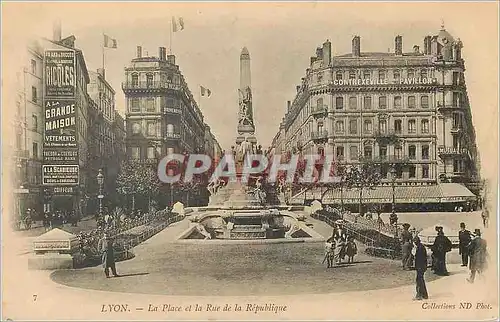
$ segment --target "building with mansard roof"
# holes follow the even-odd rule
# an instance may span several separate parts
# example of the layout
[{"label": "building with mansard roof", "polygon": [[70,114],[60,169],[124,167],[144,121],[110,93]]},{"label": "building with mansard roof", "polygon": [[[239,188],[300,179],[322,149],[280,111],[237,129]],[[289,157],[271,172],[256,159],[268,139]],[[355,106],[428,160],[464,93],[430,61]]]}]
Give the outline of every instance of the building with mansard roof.
[{"label": "building with mansard roof", "polygon": [[[391,203],[393,190],[389,186],[395,185],[396,203],[410,206],[422,203],[440,204],[475,203],[480,188],[479,161],[474,129],[465,80],[465,62],[462,56],[462,42],[452,37],[443,27],[436,36],[424,36],[423,49],[417,44],[408,52],[403,51],[403,37],[398,35],[395,39],[393,52],[362,52],[361,37],[355,36],[352,40],[352,53],[332,56],[332,45],[328,40],[316,50],[316,55],[310,59],[310,64],[293,100],[288,102],[286,113],[273,140],[272,145],[276,152],[291,151],[307,154],[333,154],[335,162],[346,164],[356,164],[363,160],[372,160],[379,165],[382,183],[380,188],[367,192],[367,203]],[[296,201],[301,202],[305,199],[321,198],[320,193],[298,194]],[[340,196],[325,195],[327,203],[336,203]],[[357,199],[353,198],[346,203],[358,203]]]}]

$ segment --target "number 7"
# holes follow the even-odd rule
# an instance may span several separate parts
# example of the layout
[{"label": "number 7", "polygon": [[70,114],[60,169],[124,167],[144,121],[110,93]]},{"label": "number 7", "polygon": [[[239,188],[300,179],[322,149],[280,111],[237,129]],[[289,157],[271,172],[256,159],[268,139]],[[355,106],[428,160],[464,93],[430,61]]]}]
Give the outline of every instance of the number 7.
[{"label": "number 7", "polygon": [[37,299],[37,294],[33,294],[33,301],[36,301]]}]

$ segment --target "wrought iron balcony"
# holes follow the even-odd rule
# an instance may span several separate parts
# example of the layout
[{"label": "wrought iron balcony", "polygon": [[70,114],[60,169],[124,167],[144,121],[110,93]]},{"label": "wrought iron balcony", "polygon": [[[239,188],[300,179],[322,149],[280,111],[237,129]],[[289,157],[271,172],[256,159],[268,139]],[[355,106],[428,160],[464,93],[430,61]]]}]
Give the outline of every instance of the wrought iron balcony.
[{"label": "wrought iron balcony", "polygon": [[399,141],[401,133],[401,131],[396,131],[392,129],[388,130],[384,130],[386,131],[380,130],[375,130],[373,134],[376,139],[382,141],[394,142]]},{"label": "wrought iron balcony", "polygon": [[327,140],[328,138],[328,132],[326,131],[314,131],[316,132],[311,132],[311,139],[316,142],[319,141]]},{"label": "wrought iron balcony", "polygon": [[164,107],[163,109],[163,113],[166,114],[182,114],[182,110],[180,108],[176,107]]},{"label": "wrought iron balcony", "polygon": [[14,153],[15,158],[22,159],[29,159],[29,150],[16,150]]},{"label": "wrought iron balcony", "polygon": [[453,110],[462,109],[463,102],[462,104],[457,103],[455,104],[442,104],[442,102],[437,102],[437,105],[438,111],[442,112],[443,111],[449,111]]},{"label": "wrought iron balcony", "polygon": [[170,83],[163,81],[140,81],[138,82],[123,82],[122,85],[122,89],[128,92],[128,91],[151,90],[164,90],[168,89],[173,90],[181,90],[182,86],[179,84]]},{"label": "wrought iron balcony", "polygon": [[181,134],[178,132],[169,132],[165,133],[165,139],[168,140],[179,140],[181,138]]},{"label": "wrought iron balcony", "polygon": [[410,162],[410,158],[408,156],[402,155],[387,155],[383,156],[377,156],[373,157],[373,162],[380,163],[408,163]]},{"label": "wrought iron balcony", "polygon": [[316,106],[312,108],[311,113],[314,117],[319,117],[326,116],[328,112],[327,108],[324,106],[318,107],[320,106]]}]

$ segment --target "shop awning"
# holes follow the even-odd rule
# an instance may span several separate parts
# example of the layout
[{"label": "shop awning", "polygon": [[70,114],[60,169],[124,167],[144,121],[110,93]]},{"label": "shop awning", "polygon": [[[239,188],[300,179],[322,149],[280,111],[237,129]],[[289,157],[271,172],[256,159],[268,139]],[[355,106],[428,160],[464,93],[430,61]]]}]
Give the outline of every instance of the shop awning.
[{"label": "shop awning", "polygon": [[[420,186],[395,186],[394,193],[396,203],[429,203],[452,202],[462,202],[475,199],[475,195],[464,186],[457,183],[445,183],[439,184]],[[330,190],[325,194],[326,188],[320,188],[318,187],[301,193],[293,197],[292,202],[299,202],[305,199],[309,200],[313,199],[322,200],[323,204],[340,203],[341,195],[345,204],[355,204],[359,203],[360,190],[356,188],[341,192],[340,189]],[[391,186],[380,186],[372,189],[363,189],[362,197],[364,203],[392,203],[393,190]],[[323,194],[325,198],[320,198]]]},{"label": "shop awning", "polygon": [[466,187],[460,184],[456,183],[443,183],[439,184],[442,193],[441,202],[461,202],[469,200],[475,200],[476,196]]}]

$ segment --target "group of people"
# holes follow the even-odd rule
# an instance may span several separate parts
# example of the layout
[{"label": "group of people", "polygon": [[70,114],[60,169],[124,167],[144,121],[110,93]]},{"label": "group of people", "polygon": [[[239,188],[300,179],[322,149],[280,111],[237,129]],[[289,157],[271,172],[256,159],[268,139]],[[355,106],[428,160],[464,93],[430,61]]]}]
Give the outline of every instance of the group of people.
[{"label": "group of people", "polygon": [[[424,274],[428,267],[427,251],[425,246],[421,242],[416,232],[410,232],[409,228],[410,224],[404,224],[401,235],[402,249],[402,264],[404,270],[409,270],[412,265],[417,272],[416,279],[416,293],[415,300],[420,300],[429,298],[425,283]],[[468,283],[473,283],[477,274],[481,274],[485,270],[487,261],[487,245],[485,240],[481,238],[481,230],[476,228],[473,234],[466,229],[466,225],[462,222],[460,225],[459,238],[459,253],[463,262],[461,266],[466,267],[469,263],[470,275],[467,279]],[[449,275],[446,265],[446,254],[451,251],[453,246],[451,241],[444,233],[442,226],[435,226],[437,234],[434,242],[430,247],[431,253],[431,269],[437,275],[444,276]]]},{"label": "group of people", "polygon": [[332,236],[328,238],[325,244],[325,255],[323,263],[326,261],[328,269],[336,265],[340,265],[347,255],[348,258],[348,263],[352,263],[354,261],[354,257],[357,253],[357,246],[354,240],[354,236],[348,235],[344,229],[341,225],[335,225],[333,231]]},{"label": "group of people", "polygon": [[74,210],[69,211],[63,210],[57,210],[53,212],[45,211],[43,219],[43,225],[46,231],[50,230],[53,228],[62,226],[63,224],[70,223],[73,228],[77,226],[80,219]]}]

